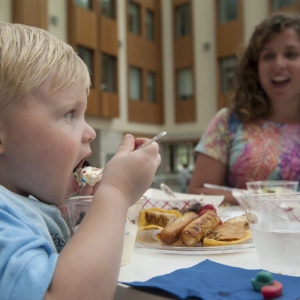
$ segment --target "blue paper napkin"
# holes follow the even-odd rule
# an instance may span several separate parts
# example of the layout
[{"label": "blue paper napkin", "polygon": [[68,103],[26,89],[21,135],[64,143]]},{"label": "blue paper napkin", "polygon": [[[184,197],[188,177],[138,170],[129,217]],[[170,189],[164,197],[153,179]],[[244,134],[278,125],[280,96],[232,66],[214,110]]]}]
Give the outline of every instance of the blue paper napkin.
[{"label": "blue paper napkin", "polygon": [[[251,283],[251,279],[256,277],[256,274],[261,270],[251,270],[228,266],[208,260],[206,260],[190,268],[180,269],[168,274],[152,278],[144,282],[134,281],[136,282],[121,282],[130,286],[153,291],[161,290],[171,294],[180,299],[186,299],[190,297],[206,300],[233,300],[238,299],[247,300],[254,299],[263,300],[262,294],[253,290]],[[279,300],[300,300],[300,277],[281,275],[273,273],[274,279],[281,282],[283,286],[283,293]]]}]

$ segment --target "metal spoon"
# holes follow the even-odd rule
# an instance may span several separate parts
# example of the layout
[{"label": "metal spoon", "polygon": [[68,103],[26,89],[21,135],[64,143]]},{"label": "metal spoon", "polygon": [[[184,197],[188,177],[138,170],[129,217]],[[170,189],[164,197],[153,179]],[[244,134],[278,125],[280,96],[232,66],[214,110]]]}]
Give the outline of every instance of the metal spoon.
[{"label": "metal spoon", "polygon": [[155,136],[151,139],[143,144],[137,147],[134,151],[145,147],[149,145],[154,142],[158,141],[161,138],[167,134],[167,132],[166,131],[162,131],[160,132]]},{"label": "metal spoon", "polygon": [[164,183],[161,183],[160,185],[160,189],[166,193],[171,200],[177,200],[175,195],[173,191],[169,186]]}]

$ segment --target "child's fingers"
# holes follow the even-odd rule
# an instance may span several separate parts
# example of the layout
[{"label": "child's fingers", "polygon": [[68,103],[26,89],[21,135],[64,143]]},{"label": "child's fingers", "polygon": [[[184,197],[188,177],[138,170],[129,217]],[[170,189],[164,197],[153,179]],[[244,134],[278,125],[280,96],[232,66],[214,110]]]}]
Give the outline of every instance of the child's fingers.
[{"label": "child's fingers", "polygon": [[146,143],[148,139],[144,138],[139,138],[135,139],[135,149],[142,145],[142,144]]},{"label": "child's fingers", "polygon": [[133,150],[134,150],[135,145],[135,141],[134,137],[130,134],[126,134],[123,138],[120,144],[117,152],[120,153],[127,153],[132,151]]},{"label": "child's fingers", "polygon": [[82,196],[93,195],[94,189],[94,187],[87,184],[81,188],[80,191],[80,196]]}]

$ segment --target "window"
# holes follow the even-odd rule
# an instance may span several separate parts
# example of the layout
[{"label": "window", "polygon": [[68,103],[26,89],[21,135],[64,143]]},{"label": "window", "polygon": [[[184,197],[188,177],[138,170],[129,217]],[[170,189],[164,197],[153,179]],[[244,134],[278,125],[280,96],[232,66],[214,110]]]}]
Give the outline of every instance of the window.
[{"label": "window", "polygon": [[287,6],[295,5],[295,0],[272,0],[272,10],[277,10]]},{"label": "window", "polygon": [[228,57],[221,59],[221,90],[224,94],[233,89],[233,85],[235,73],[235,71],[237,64],[237,58],[234,56],[230,57]]},{"label": "window", "polygon": [[79,6],[85,9],[89,9],[88,10],[92,9],[92,0],[74,0],[74,3]]},{"label": "window", "polygon": [[115,0],[99,0],[100,2],[101,15],[109,18],[114,19],[115,17]]},{"label": "window", "polygon": [[185,68],[177,71],[177,79],[178,97],[179,101],[182,100],[189,99],[193,98],[193,73],[191,68]]},{"label": "window", "polygon": [[218,10],[219,22],[220,24],[225,23],[236,20],[238,17],[238,4],[237,0],[218,0]]},{"label": "window", "polygon": [[139,68],[134,67],[130,67],[129,81],[130,83],[130,99],[137,100],[141,100],[142,98],[142,70]]},{"label": "window", "polygon": [[102,54],[102,73],[101,90],[113,93],[116,92],[116,58],[110,55],[104,54]]},{"label": "window", "polygon": [[92,85],[93,87],[93,80],[94,76],[93,67],[93,50],[90,49],[82,46],[78,46],[77,49],[78,54],[79,56],[84,62],[86,64],[90,74],[91,78]]},{"label": "window", "polygon": [[189,4],[186,4],[176,7],[175,12],[175,20],[176,32],[176,36],[177,38],[185,36],[190,34],[190,6]]},{"label": "window", "polygon": [[155,94],[156,90],[155,85],[155,73],[151,71],[150,70],[147,74],[147,100],[150,102],[155,102]]},{"label": "window", "polygon": [[136,34],[140,34],[141,32],[141,12],[140,5],[137,4],[133,2],[129,2],[129,31]]},{"label": "window", "polygon": [[181,143],[176,145],[177,159],[177,170],[179,170],[181,166],[186,164],[188,165],[193,162],[194,150],[193,145],[189,143]]},{"label": "window", "polygon": [[147,10],[146,13],[146,35],[147,39],[152,40],[154,40],[154,15],[153,11],[149,10]]}]

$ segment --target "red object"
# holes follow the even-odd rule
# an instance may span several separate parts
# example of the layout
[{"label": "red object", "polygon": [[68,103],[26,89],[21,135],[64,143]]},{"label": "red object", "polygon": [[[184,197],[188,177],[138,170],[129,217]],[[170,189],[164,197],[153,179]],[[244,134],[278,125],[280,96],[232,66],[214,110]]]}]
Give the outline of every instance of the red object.
[{"label": "red object", "polygon": [[273,285],[268,285],[264,286],[261,288],[261,292],[265,299],[270,299],[275,298],[281,296],[283,288],[281,283],[278,281],[274,280],[272,284]]},{"label": "red object", "polygon": [[198,214],[200,216],[204,214],[205,213],[210,210],[214,212],[215,213],[217,213],[215,207],[211,204],[207,204],[203,206],[199,209]]}]

